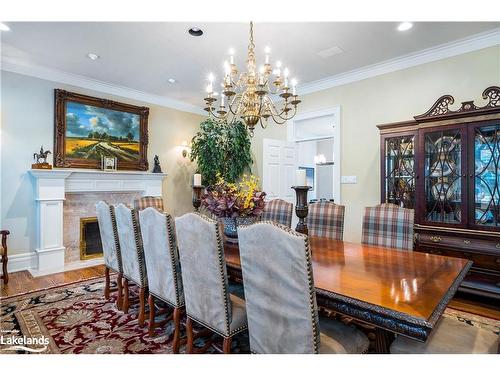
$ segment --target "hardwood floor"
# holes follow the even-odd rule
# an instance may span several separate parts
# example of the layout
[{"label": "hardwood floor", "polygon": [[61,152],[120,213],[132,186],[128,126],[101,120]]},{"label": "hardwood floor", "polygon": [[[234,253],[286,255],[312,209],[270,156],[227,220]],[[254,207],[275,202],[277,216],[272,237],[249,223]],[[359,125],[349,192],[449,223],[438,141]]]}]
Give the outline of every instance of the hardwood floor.
[{"label": "hardwood floor", "polygon": [[101,276],[105,275],[105,269],[104,265],[90,267],[38,277],[33,277],[28,271],[24,271],[9,273],[9,283],[5,285],[2,279],[1,288],[1,296],[4,297],[25,293],[57,286]]},{"label": "hardwood floor", "polygon": [[[105,267],[102,265],[92,267],[64,272],[35,278],[27,271],[16,272],[10,274],[9,283],[6,287],[2,280],[1,289],[1,296],[5,297],[53,287],[105,275]],[[450,302],[449,307],[462,311],[487,317],[500,320],[500,309],[493,304],[489,304],[482,301],[477,301],[466,299],[462,295],[458,295]]]}]

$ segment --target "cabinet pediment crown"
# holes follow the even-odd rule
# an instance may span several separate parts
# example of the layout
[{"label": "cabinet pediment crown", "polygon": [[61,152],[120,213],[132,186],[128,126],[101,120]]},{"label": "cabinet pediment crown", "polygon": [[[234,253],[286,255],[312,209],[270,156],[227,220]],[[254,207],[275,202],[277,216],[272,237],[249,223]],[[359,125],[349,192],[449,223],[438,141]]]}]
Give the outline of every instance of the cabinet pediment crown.
[{"label": "cabinet pediment crown", "polygon": [[483,99],[488,100],[487,104],[483,106],[478,106],[472,101],[468,101],[462,102],[461,107],[457,110],[450,109],[450,105],[453,105],[455,100],[452,95],[443,95],[434,103],[428,111],[420,115],[414,116],[414,119],[419,122],[429,120],[434,120],[437,118],[441,118],[457,116],[462,116],[466,112],[472,114],[487,113],[500,107],[500,87],[496,86],[490,86],[483,91],[482,96]]}]

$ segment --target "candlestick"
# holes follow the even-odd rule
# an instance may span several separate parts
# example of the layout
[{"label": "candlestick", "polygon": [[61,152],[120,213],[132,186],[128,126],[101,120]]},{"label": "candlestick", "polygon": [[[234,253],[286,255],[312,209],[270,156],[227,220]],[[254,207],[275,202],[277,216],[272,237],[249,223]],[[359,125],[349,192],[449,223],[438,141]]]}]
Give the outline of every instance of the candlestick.
[{"label": "candlestick", "polygon": [[200,186],[193,185],[192,188],[193,188],[192,203],[196,211],[198,211],[200,206],[201,206],[201,194],[204,188],[204,186],[198,185]]},{"label": "candlestick", "polygon": [[296,214],[299,219],[299,221],[296,226],[295,230],[306,235],[308,234],[308,228],[305,219],[308,214],[308,208],[307,199],[308,191],[313,188],[310,186],[292,186],[296,193],[296,205],[295,210]]}]

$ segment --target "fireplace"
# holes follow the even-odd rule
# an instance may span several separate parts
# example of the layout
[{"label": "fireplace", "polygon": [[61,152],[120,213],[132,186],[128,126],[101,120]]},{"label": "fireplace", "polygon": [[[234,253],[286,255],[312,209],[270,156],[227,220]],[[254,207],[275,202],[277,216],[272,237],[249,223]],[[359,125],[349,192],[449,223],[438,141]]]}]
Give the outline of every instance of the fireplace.
[{"label": "fireplace", "polygon": [[80,218],[80,260],[86,260],[103,256],[101,239],[100,235],[98,222],[96,217],[88,217],[84,218]]}]

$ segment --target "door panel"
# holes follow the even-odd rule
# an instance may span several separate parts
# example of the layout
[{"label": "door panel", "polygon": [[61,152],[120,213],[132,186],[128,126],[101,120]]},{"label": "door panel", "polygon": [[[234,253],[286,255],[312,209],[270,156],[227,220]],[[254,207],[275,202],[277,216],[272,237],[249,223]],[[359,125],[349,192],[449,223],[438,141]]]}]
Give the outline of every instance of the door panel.
[{"label": "door panel", "polygon": [[291,188],[294,183],[296,164],[296,148],[295,143],[272,139],[263,139],[263,174],[262,183],[263,189],[266,193],[266,199],[269,200],[279,198],[290,202],[294,202],[295,196],[294,192]]}]

